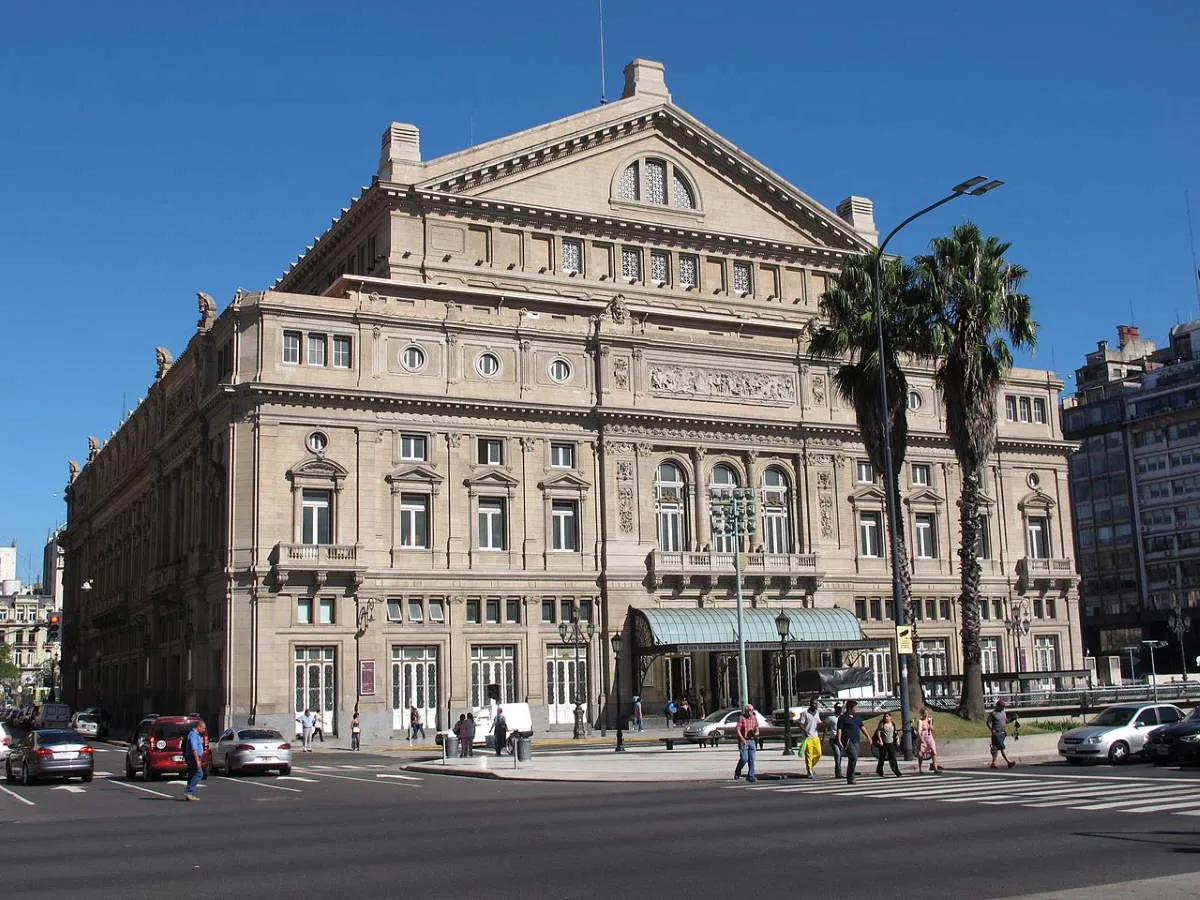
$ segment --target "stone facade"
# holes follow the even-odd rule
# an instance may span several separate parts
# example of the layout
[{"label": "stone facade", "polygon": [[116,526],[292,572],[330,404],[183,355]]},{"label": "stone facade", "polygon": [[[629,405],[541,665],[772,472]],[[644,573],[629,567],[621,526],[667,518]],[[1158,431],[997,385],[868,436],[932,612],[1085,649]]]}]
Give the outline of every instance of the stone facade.
[{"label": "stone facade", "polygon": [[[732,605],[732,550],[710,531],[709,485],[760,487],[762,518],[745,556],[747,602],[762,607],[840,606],[857,612],[868,635],[891,638],[880,482],[867,470],[851,407],[832,389],[833,366],[807,352],[821,292],[846,255],[870,248],[876,234],[868,200],[853,197],[842,220],[672,104],[658,63],[633,62],[622,100],[432,161],[421,161],[417,129],[394,123],[385,134],[378,176],[268,292],[238,295],[219,316],[203,297],[197,332],[177,362],[161,358],[147,398],[107,445],[97,448],[70,487],[64,589],[77,628],[67,633],[80,705],[98,700],[127,716],[182,707],[226,722],[250,717],[288,729],[297,707],[320,704],[343,733],[356,703],[369,736],[398,736],[415,701],[438,726],[498,685],[502,701],[529,701],[538,727],[569,727],[571,684],[579,683],[592,722],[607,722],[615,672],[608,637],[623,628],[629,607]],[[1040,602],[1023,647],[1052,646],[1045,669],[1074,669],[1081,664],[1065,482],[1068,451],[1053,415],[1037,423],[1005,423],[988,478],[988,540],[984,570],[991,672],[1025,667],[1005,625],[1024,598]],[[904,513],[914,567],[914,594],[922,599],[918,652],[930,674],[957,672],[957,475],[930,369],[914,369]],[[620,694],[641,691],[652,713],[668,693],[700,692],[718,703],[735,694],[726,657],[701,652],[639,666],[623,652]],[[1014,370],[1009,386],[1053,409],[1061,386],[1048,372]],[[558,624],[574,615],[594,622],[598,633],[586,648],[562,643]],[[779,691],[764,657],[750,674],[752,699],[767,705]],[[892,690],[891,658],[880,650],[868,656],[881,693]],[[1048,535],[1035,560],[1027,547],[1031,519]]]}]

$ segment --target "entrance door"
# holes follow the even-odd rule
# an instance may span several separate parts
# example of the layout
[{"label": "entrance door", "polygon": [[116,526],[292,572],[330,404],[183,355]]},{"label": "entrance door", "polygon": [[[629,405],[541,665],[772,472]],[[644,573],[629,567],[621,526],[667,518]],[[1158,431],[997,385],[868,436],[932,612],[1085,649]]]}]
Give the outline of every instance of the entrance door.
[{"label": "entrance door", "polygon": [[575,660],[575,648],[571,646],[549,645],[547,649],[546,662],[546,686],[549,724],[574,724],[573,712],[576,695],[585,711],[585,722],[589,719],[587,712],[589,706],[586,683],[586,648],[580,648],[578,669]]},{"label": "entrance door", "polygon": [[404,731],[410,727],[411,708],[415,706],[420,711],[428,733],[438,728],[438,646],[392,646],[392,688],[393,730]]},{"label": "entrance door", "polygon": [[295,713],[298,717],[306,708],[320,712],[327,732],[334,733],[336,728],[336,647],[296,647],[294,661],[294,699]]}]

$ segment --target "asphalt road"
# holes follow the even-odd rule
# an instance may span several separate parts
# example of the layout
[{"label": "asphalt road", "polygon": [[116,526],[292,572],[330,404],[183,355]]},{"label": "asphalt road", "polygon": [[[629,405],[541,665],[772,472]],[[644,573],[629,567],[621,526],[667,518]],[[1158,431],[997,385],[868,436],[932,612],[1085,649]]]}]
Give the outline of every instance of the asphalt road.
[{"label": "asphalt road", "polygon": [[[1200,816],[1177,814],[1193,800],[1200,806],[1200,773],[1138,766],[1075,769],[1060,765],[905,779],[862,777],[854,795],[829,779],[806,783],[560,784],[403,774],[395,757],[342,753],[299,756],[291,779],[262,776],[211,779],[199,803],[183,803],[181,781],[125,783],[121,752],[103,749],[97,754],[97,778],[92,784],[5,786],[0,795],[5,894],[12,897],[314,896],[393,897],[397,895],[546,898],[727,896],[747,882],[754,894],[819,892],[846,897],[992,898],[1200,871]],[[1044,806],[1077,790],[1094,799],[1130,795],[1178,807],[1174,811],[1136,813]]]}]

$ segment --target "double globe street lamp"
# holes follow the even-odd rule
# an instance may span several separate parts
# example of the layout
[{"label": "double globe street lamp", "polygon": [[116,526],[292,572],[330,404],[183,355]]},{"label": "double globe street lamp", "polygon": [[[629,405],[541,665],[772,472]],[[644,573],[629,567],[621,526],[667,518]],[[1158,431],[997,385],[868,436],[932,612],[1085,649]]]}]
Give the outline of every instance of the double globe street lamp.
[{"label": "double globe street lamp", "polygon": [[571,678],[574,722],[573,739],[582,739],[584,735],[584,712],[580,687],[580,646],[586,644],[589,648],[596,631],[594,623],[589,620],[584,628],[576,611],[571,617],[570,622],[560,622],[558,629],[563,645],[574,644],[574,660],[573,677]]},{"label": "double globe street lamp", "polygon": [[787,640],[789,636],[791,623],[786,611],[781,609],[775,620],[776,628],[780,638],[781,653],[780,658],[780,677],[783,696],[784,718],[784,743],[783,756],[792,756],[791,719],[791,683],[787,652]]},{"label": "double globe street lamp", "polygon": [[752,537],[756,530],[755,490],[751,488],[713,487],[710,492],[712,530],[714,541],[718,546],[732,547],[734,557],[739,678],[738,707],[744,707],[748,702],[747,666],[743,622],[742,548],[744,539]]}]

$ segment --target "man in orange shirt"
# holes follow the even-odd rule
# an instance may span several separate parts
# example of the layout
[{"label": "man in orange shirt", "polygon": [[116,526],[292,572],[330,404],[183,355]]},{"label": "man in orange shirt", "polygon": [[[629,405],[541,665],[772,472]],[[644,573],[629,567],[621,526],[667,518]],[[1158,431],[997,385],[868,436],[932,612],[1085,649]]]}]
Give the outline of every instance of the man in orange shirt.
[{"label": "man in orange shirt", "polygon": [[759,726],[758,717],[752,705],[746,703],[736,724],[735,731],[737,737],[739,749],[739,759],[734,776],[735,780],[741,777],[742,769],[747,768],[747,782],[752,783],[756,782],[755,759]]}]

